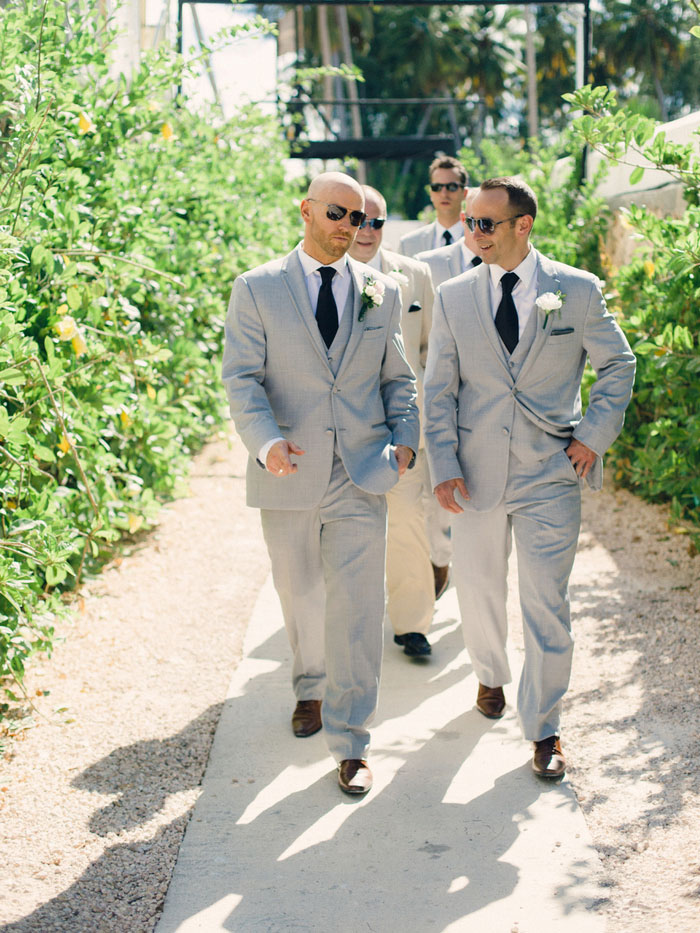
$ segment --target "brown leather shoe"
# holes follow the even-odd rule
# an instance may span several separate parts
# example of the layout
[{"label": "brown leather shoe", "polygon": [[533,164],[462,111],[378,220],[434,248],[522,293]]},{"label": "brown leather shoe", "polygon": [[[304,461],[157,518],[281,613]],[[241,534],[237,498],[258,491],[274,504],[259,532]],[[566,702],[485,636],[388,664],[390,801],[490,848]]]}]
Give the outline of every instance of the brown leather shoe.
[{"label": "brown leather shoe", "polygon": [[365,794],[371,789],[373,781],[372,774],[365,760],[355,759],[345,759],[340,762],[338,766],[338,783],[341,789],[346,793],[354,795]]},{"label": "brown leather shoe", "polygon": [[432,564],[434,574],[435,592],[435,597],[436,601],[443,595],[447,588],[449,583],[449,564],[444,566],[437,566]]},{"label": "brown leather shoe", "polygon": [[306,700],[304,701],[298,701],[291,720],[294,735],[298,737],[307,737],[312,735],[319,731],[322,727],[321,712],[321,700]]},{"label": "brown leather shoe", "polygon": [[495,687],[491,688],[479,683],[478,693],[476,703],[477,709],[486,717],[490,719],[500,719],[504,714],[506,704],[503,687]]},{"label": "brown leather shoe", "polygon": [[534,753],[532,765],[535,774],[542,778],[555,779],[563,776],[566,769],[566,763],[558,735],[553,735],[534,743]]}]

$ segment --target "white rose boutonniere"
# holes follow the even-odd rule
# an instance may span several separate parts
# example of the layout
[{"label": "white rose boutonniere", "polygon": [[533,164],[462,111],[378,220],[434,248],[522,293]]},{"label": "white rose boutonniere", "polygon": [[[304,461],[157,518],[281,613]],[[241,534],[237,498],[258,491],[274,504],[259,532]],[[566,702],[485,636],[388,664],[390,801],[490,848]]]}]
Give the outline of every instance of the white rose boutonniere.
[{"label": "white rose boutonniere", "polygon": [[383,283],[371,277],[367,277],[361,293],[362,306],[359,315],[359,321],[363,320],[367,311],[381,305],[384,299],[385,287]]},{"label": "white rose boutonniere", "polygon": [[552,312],[560,312],[566,297],[561,291],[557,291],[557,293],[547,292],[537,297],[536,302],[536,306],[545,314],[543,327],[545,327],[548,319]]},{"label": "white rose boutonniere", "polygon": [[408,285],[409,279],[399,268],[396,268],[392,270],[387,274],[391,277],[402,287]]}]

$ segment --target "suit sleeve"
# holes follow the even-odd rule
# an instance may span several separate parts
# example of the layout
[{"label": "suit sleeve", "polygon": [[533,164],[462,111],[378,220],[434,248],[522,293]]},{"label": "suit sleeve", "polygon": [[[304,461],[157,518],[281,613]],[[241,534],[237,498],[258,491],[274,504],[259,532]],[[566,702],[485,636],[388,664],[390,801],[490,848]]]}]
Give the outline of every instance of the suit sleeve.
[{"label": "suit sleeve", "polygon": [[249,284],[243,274],[237,278],[233,287],[225,323],[225,339],[222,369],[222,377],[227,393],[231,414],[238,433],[252,457],[256,458],[262,447],[269,441],[283,435],[271,410],[264,387],[266,355],[266,338],[264,325]]},{"label": "suit sleeve", "polygon": [[441,482],[463,476],[458,456],[458,442],[457,415],[459,384],[459,361],[456,342],[446,317],[441,291],[438,289],[435,300],[424,384],[424,430],[433,490]]},{"label": "suit sleeve", "polygon": [[417,452],[419,444],[419,416],[416,401],[416,388],[415,377],[406,358],[400,326],[401,304],[398,288],[391,291],[393,301],[380,377],[380,387],[387,424],[392,434],[392,444],[406,446]]},{"label": "suit sleeve", "polygon": [[636,361],[627,340],[614,318],[607,309],[599,284],[593,283],[584,326],[583,344],[597,377],[591,389],[586,413],[573,432],[573,436],[590,448],[601,457],[619,435],[623,425],[625,411],[630,400],[635,376]]}]

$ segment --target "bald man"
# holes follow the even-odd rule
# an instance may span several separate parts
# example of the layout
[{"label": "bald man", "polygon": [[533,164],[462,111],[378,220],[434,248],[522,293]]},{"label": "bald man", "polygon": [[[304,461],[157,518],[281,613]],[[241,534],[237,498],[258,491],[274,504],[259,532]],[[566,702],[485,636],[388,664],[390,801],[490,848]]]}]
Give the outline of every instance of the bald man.
[{"label": "bald man", "polygon": [[396,283],[345,256],[365,215],[363,189],[349,176],[332,171],[315,178],[300,206],[304,229],[303,242],[289,254],[243,274],[235,281],[226,321],[223,376],[236,428],[250,455],[247,472],[247,504],[261,509],[262,526],[293,655],[292,681],[297,703],[292,719],[294,735],[307,738],[323,727],[327,744],[338,765],[338,784],[348,794],[366,794],[373,782],[368,764],[369,724],[376,710],[381,662],[386,528],[386,494],[413,463],[420,439],[415,380],[406,358],[400,331],[400,296]]}]

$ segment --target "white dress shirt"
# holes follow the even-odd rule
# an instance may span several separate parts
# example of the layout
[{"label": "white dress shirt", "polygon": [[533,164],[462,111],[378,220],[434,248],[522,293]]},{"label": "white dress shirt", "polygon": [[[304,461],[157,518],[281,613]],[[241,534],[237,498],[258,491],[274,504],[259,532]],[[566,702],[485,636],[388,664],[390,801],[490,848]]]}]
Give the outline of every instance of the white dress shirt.
[{"label": "white dress shirt", "polygon": [[491,303],[492,317],[495,319],[502,295],[501,277],[508,271],[513,271],[520,279],[511,292],[518,317],[519,329],[519,338],[522,337],[525,327],[534,308],[537,295],[537,274],[538,266],[535,252],[530,248],[528,254],[522,262],[513,270],[506,270],[495,264],[489,264]]},{"label": "white dress shirt", "polygon": [[[339,324],[344,312],[350,286],[350,272],[345,254],[340,259],[328,265],[336,270],[332,283],[332,291],[335,299],[338,315]],[[298,247],[298,252],[301,263],[312,308],[315,312],[322,282],[319,268],[324,265],[306,253],[300,243]]]},{"label": "white dress shirt", "polygon": [[451,244],[463,238],[464,234],[464,228],[461,220],[448,228],[445,227],[437,221],[436,222],[435,236],[433,248],[444,247],[446,244],[442,234],[448,229],[452,237]]},{"label": "white dress shirt", "polygon": [[466,271],[472,268],[472,260],[476,255],[466,244],[462,238],[462,271]]}]

